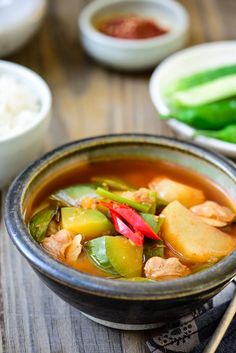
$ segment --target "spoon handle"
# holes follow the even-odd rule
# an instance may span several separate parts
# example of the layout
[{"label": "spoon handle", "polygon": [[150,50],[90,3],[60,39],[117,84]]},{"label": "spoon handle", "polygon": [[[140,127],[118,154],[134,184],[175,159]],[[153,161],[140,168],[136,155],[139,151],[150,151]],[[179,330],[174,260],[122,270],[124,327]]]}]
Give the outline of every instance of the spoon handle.
[{"label": "spoon handle", "polygon": [[210,341],[203,352],[204,353],[214,353],[219,345],[232,320],[234,316],[236,313],[236,290],[232,299],[219,324],[212,337]]}]

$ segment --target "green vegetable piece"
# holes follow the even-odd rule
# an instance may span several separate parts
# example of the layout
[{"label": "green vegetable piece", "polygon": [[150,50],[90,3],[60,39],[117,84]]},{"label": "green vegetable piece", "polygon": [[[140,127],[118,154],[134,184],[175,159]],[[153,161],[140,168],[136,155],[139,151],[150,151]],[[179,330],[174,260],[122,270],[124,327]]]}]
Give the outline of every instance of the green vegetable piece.
[{"label": "green vegetable piece", "polygon": [[163,242],[159,240],[155,241],[156,240],[147,240],[144,246],[144,251],[145,261],[146,261],[150,258],[155,256],[164,257],[164,250],[165,246]]},{"label": "green vegetable piece", "polygon": [[134,190],[131,186],[127,184],[123,181],[117,178],[111,179],[104,177],[93,177],[91,180],[96,183],[100,184],[104,187],[107,187],[114,190],[127,191],[129,190],[132,191]]},{"label": "green vegetable piece", "polygon": [[124,277],[141,277],[142,273],[142,254],[144,248],[132,245],[129,240],[121,236],[104,236],[96,239],[90,240],[86,245],[87,252],[90,257],[99,268],[105,271],[113,274],[117,274]]},{"label": "green vegetable piece", "polygon": [[204,105],[192,108],[184,108],[180,109],[172,110],[169,116],[161,116],[162,119],[174,118],[179,121],[189,125],[195,128],[203,130],[215,130],[223,128],[228,125],[232,124],[236,124],[236,98]]},{"label": "green vegetable piece", "polygon": [[118,274],[109,261],[109,260],[106,253],[106,236],[104,236],[88,241],[85,248],[89,257],[95,264],[98,268],[106,272],[108,272],[115,275],[119,275]]},{"label": "green vegetable piece", "polygon": [[29,227],[30,233],[34,239],[38,242],[40,242],[44,240],[49,225],[55,215],[56,210],[52,209],[45,208],[36,213],[31,219],[29,223]]},{"label": "green vegetable piece", "polygon": [[123,277],[128,277],[126,278],[135,277],[141,277],[142,273],[142,258],[143,248],[139,246],[132,245],[129,240],[123,237],[119,236],[113,237],[106,237],[106,250],[107,256],[113,268]]},{"label": "green vegetable piece", "polygon": [[230,125],[220,130],[216,131],[200,130],[195,132],[193,136],[197,136],[201,135],[217,139],[227,142],[234,143],[236,144],[236,124],[234,125]]},{"label": "green vegetable piece", "polygon": [[97,194],[98,194],[106,199],[107,199],[130,206],[135,209],[141,212],[148,213],[150,208],[150,205],[141,204],[123,197],[114,193],[112,193],[100,187],[96,189]]},{"label": "green vegetable piece", "polygon": [[179,79],[170,84],[165,90],[165,95],[170,95],[177,91],[187,90],[188,89],[198,85],[204,84],[207,82],[218,79],[218,78],[230,75],[236,74],[236,64],[231,64],[233,65],[229,65],[206,70],[192,74]]},{"label": "green vegetable piece", "polygon": [[62,228],[66,229],[75,234],[82,234],[86,241],[104,234],[111,233],[115,230],[112,224],[105,215],[97,210],[91,209],[86,209],[70,207],[62,207],[61,210],[61,220]]},{"label": "green vegetable piece", "polygon": [[148,223],[155,233],[158,233],[160,230],[162,223],[163,225],[164,217],[156,216],[151,214],[141,213],[140,213],[143,219]]},{"label": "green vegetable piece", "polygon": [[96,188],[98,187],[98,184],[94,184],[90,183],[92,184],[78,184],[58,191],[53,194],[52,194],[50,198],[58,201],[62,203],[63,205],[68,206],[78,206],[80,202],[84,197],[99,198],[99,197],[96,192]]},{"label": "green vegetable piece", "polygon": [[181,105],[189,107],[197,106],[207,104],[235,96],[236,94],[236,73],[234,75],[223,77],[217,79],[197,86],[184,91],[177,91],[171,98],[172,102],[173,100],[176,105]]}]

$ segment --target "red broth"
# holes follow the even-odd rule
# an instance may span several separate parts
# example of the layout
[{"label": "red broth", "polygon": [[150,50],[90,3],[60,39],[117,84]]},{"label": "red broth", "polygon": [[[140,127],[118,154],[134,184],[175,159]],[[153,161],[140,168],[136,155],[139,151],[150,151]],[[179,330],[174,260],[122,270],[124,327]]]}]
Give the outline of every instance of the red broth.
[{"label": "red broth", "polygon": [[[115,177],[123,180],[134,187],[146,187],[150,180],[156,177],[166,177],[174,180],[202,190],[208,199],[235,210],[235,206],[229,195],[214,183],[207,178],[195,172],[172,163],[162,161],[131,159],[115,159],[117,160],[100,161],[75,165],[54,175],[47,180],[35,191],[27,205],[26,210],[25,219],[27,224],[33,214],[47,198],[55,191],[61,188],[73,185],[79,183],[89,182],[93,176],[98,176]],[[84,251],[79,257],[76,263],[66,263],[69,265],[81,271],[95,275],[105,277],[112,277],[111,275],[100,270],[89,260]],[[223,230],[236,236],[236,225],[233,225]],[[169,249],[166,249],[166,253],[171,253]]]}]

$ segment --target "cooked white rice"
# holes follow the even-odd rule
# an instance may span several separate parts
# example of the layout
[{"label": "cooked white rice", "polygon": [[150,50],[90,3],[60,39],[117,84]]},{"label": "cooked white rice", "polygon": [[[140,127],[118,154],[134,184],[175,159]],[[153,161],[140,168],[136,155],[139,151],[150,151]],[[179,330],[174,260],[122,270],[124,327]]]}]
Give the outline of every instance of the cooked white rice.
[{"label": "cooked white rice", "polygon": [[9,75],[3,73],[0,77],[0,139],[13,135],[25,129],[25,127],[31,125],[40,107],[39,103],[36,97],[25,84]]}]

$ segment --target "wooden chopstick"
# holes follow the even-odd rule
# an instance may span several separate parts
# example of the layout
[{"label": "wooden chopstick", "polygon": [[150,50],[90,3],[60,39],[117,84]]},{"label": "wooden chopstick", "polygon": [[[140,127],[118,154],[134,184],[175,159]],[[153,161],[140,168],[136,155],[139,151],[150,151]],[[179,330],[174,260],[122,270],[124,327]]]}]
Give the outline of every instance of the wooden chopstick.
[{"label": "wooden chopstick", "polygon": [[218,347],[221,341],[231,322],[233,318],[236,313],[236,289],[233,296],[233,297],[219,324],[212,337],[210,341],[204,350],[203,353],[214,353]]}]

